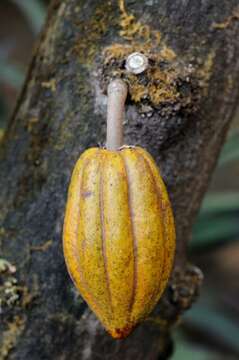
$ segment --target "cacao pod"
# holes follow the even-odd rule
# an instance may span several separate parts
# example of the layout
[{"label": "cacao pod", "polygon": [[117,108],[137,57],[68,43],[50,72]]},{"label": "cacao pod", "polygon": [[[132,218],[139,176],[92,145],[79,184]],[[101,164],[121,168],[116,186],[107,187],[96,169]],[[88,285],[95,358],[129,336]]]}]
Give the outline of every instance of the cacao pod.
[{"label": "cacao pod", "polygon": [[124,147],[116,151],[97,148],[87,149],[79,159],[74,169],[69,189],[64,226],[64,254],[68,270],[75,285],[85,300],[101,321],[109,333],[115,338],[122,338],[127,336],[137,324],[150,313],[158,301],[167,283],[172,266],[175,247],[175,231],[172,211],[168,196],[167,191],[154,161],[146,151],[138,147]]}]

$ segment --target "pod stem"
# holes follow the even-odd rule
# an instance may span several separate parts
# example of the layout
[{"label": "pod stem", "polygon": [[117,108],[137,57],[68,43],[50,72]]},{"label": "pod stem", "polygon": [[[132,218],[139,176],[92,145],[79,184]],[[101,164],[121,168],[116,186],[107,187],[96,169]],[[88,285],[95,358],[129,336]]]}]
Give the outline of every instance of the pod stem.
[{"label": "pod stem", "polygon": [[115,79],[110,82],[108,86],[107,92],[108,96],[107,111],[107,131],[106,148],[113,151],[119,149],[123,144],[123,127],[125,108],[125,103],[128,91],[127,84],[123,80],[119,79]]}]

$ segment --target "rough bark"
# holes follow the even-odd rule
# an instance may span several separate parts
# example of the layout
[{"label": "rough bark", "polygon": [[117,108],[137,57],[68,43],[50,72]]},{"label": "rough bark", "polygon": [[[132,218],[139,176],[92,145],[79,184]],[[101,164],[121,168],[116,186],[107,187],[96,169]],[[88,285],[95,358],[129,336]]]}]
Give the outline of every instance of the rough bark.
[{"label": "rough bark", "polygon": [[[161,321],[155,325],[148,322],[138,327],[132,336],[123,341],[111,340],[77,294],[67,273],[62,253],[62,226],[68,183],[74,163],[84,149],[105,142],[105,98],[101,86],[110,75],[104,62],[103,48],[117,43],[133,45],[134,39],[126,39],[128,30],[117,1],[75,0],[53,1],[50,8],[47,24],[34,54],[25,85],[1,147],[0,180],[1,221],[0,234],[1,265],[0,272],[1,321],[0,325],[1,339],[0,359],[141,359],[165,359],[170,350],[169,326],[163,327]],[[172,280],[180,285],[169,287],[161,303],[161,317],[172,323],[186,306],[180,294],[174,293],[186,284],[190,288],[194,280],[194,272],[190,269],[185,270],[186,244],[190,237],[192,225],[218,156],[238,100],[239,84],[238,0],[153,0],[149,1],[126,1],[127,12],[135,15],[135,19],[161,33],[161,40],[155,50],[171,49],[167,54],[172,67],[180,96],[167,99],[162,99],[148,112],[147,103],[142,111],[142,102],[138,103],[129,98],[127,108],[126,143],[142,145],[155,157],[168,188],[174,211],[177,231],[177,250],[175,271]],[[6,295],[6,287],[10,288],[10,294]]]}]

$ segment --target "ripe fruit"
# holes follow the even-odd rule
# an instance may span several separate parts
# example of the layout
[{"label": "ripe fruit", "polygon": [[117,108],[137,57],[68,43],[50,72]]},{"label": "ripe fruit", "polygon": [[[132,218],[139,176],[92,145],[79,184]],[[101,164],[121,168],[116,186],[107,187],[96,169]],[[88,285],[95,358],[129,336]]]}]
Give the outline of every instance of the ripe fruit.
[{"label": "ripe fruit", "polygon": [[68,270],[78,290],[113,338],[122,338],[127,336],[137,324],[150,313],[158,301],[166,286],[172,266],[175,247],[175,233],[173,215],[165,186],[154,161],[146,151],[138,147],[123,147],[118,150],[112,150],[93,148],[85,151],[76,164],[71,181],[68,196],[64,227],[64,254]]}]

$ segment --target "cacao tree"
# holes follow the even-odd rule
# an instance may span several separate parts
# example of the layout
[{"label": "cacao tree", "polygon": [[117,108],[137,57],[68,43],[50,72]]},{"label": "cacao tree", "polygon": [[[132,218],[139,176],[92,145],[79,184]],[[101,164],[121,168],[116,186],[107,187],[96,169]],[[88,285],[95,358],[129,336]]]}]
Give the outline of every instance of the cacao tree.
[{"label": "cacao tree", "polygon": [[[0,268],[1,286],[0,359],[149,359],[167,359],[172,351],[170,334],[174,325],[197,297],[202,275],[196,267],[188,265],[187,246],[194,221],[236,108],[239,92],[238,1],[191,0],[109,1],[53,0],[50,6],[47,20],[34,52],[25,83],[1,145],[0,158],[1,211],[0,216]],[[62,252],[62,229],[68,183],[76,160],[87,147],[104,145],[106,120],[107,85],[114,76],[124,78],[130,88],[126,104],[125,141],[129,144],[142,146],[149,151],[158,164],[169,193],[175,218],[177,240],[175,265],[168,287],[152,315],[125,340],[116,341],[110,338],[75,289],[67,273]],[[125,58],[134,51],[140,51],[149,57],[150,69],[141,76],[130,75],[125,69]]]}]

